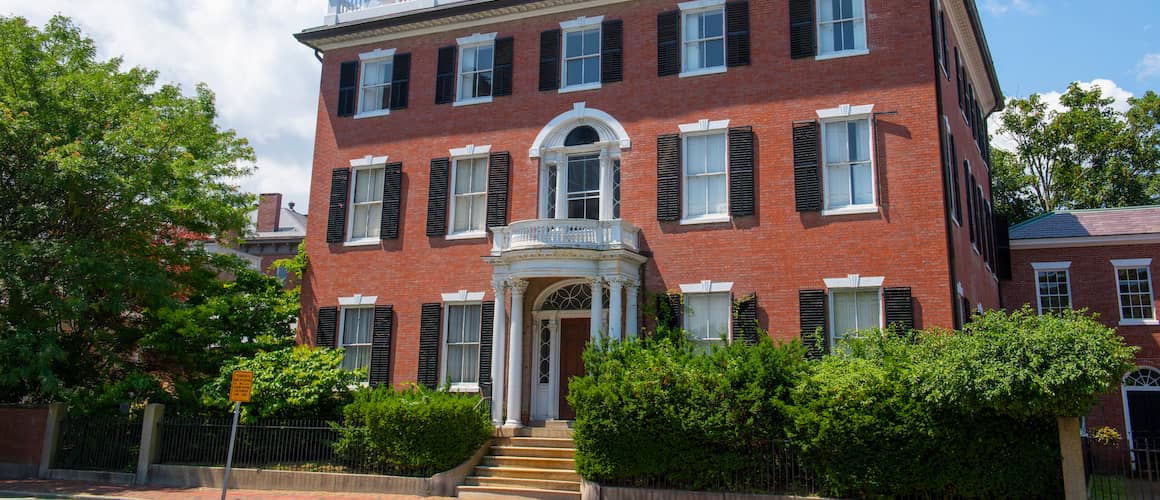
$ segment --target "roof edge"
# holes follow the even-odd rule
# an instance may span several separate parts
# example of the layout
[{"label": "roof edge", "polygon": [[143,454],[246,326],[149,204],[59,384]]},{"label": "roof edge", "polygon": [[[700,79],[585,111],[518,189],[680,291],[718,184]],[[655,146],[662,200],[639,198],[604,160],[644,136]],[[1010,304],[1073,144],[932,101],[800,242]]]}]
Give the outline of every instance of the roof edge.
[{"label": "roof edge", "polygon": [[443,5],[396,14],[330,26],[321,26],[306,29],[293,35],[300,43],[316,50],[322,49],[312,42],[332,37],[356,33],[360,31],[371,30],[433,20],[450,16],[477,13],[493,9],[533,3],[539,0],[473,0]]},{"label": "roof edge", "polygon": [[967,9],[975,36],[988,69],[988,79],[992,87],[992,90],[996,97],[993,109],[988,112],[988,116],[992,114],[1003,110],[1005,106],[1005,98],[999,83],[997,73],[987,39],[983,29],[981,19],[975,0],[965,0],[964,3]]}]

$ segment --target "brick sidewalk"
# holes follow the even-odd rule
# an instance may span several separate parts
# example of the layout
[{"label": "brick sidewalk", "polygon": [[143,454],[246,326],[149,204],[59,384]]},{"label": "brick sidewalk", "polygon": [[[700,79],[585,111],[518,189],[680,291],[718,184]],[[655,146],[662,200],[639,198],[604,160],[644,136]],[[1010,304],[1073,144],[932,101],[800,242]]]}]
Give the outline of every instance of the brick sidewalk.
[{"label": "brick sidewalk", "polygon": [[[69,481],[45,480],[0,480],[0,492],[9,493],[20,493],[32,496],[39,494],[68,495],[86,495],[147,500],[169,500],[186,499],[207,500],[220,498],[220,489],[208,488],[155,488]],[[322,500],[362,500],[373,499],[396,500],[413,500],[421,498],[432,498],[439,499],[448,497],[420,497],[407,495],[315,492],[264,490],[230,490],[227,497],[232,500],[270,500],[274,499],[301,500],[315,499]]]}]

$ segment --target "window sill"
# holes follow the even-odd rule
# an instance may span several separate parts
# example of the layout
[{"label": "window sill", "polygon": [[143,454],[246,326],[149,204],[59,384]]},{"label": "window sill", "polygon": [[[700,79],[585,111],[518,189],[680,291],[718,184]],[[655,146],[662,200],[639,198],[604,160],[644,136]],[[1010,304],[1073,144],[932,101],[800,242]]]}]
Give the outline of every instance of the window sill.
[{"label": "window sill", "polygon": [[449,387],[447,391],[450,392],[461,392],[465,393],[470,392],[478,392],[481,390],[477,384],[454,384]]},{"label": "window sill", "polygon": [[355,119],[359,119],[377,117],[382,116],[386,116],[390,114],[390,108],[368,112],[362,113],[357,114],[352,117]]},{"label": "window sill", "polygon": [[724,73],[728,70],[726,66],[721,66],[719,67],[704,68],[695,70],[683,71],[679,74],[679,78],[685,78],[716,74]]},{"label": "window sill", "polygon": [[558,93],[560,94],[600,89],[602,86],[602,82],[597,82],[585,84],[562,87],[558,89]]},{"label": "window sill", "polygon": [[464,233],[455,233],[446,235],[445,238],[447,240],[458,240],[481,239],[486,239],[486,232],[466,232]]},{"label": "window sill", "polygon": [[367,238],[363,239],[355,240],[350,240],[343,243],[343,247],[349,247],[372,246],[379,245],[381,240],[378,238]]},{"label": "window sill", "polygon": [[822,216],[839,216],[846,215],[869,214],[874,214],[879,213],[879,207],[875,205],[869,206],[853,206],[834,209],[826,209],[821,212]]},{"label": "window sill", "polygon": [[1150,319],[1123,319],[1119,321],[1119,326],[1156,326],[1160,325],[1160,320]]},{"label": "window sill", "polygon": [[486,97],[476,98],[461,100],[454,101],[453,104],[454,107],[466,106],[480,104],[490,103],[494,100],[492,96],[488,96]]},{"label": "window sill", "polygon": [[731,217],[728,215],[711,215],[707,216],[703,216],[689,219],[681,219],[679,223],[681,225],[697,225],[708,224],[727,223],[731,222]]},{"label": "window sill", "polygon": [[815,61],[821,61],[867,55],[870,53],[870,49],[855,49],[853,50],[848,50],[823,54],[815,55]]}]

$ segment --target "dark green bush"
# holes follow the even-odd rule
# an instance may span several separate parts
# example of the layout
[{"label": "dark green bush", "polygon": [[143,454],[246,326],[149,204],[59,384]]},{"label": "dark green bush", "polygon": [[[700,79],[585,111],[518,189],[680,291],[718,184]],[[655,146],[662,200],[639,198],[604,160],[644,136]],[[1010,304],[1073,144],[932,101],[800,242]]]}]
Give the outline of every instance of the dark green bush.
[{"label": "dark green bush", "polygon": [[392,468],[427,471],[432,474],[450,469],[469,459],[491,436],[493,428],[479,397],[420,388],[398,390],[388,387],[356,392],[355,400],[344,408],[344,427],[351,429],[335,446],[340,455],[358,452],[378,463]]},{"label": "dark green bush", "polygon": [[577,468],[581,475],[593,481],[643,484],[660,480],[681,488],[698,489],[725,485],[744,490],[745,473],[756,463],[769,463],[774,439],[782,438],[790,389],[807,366],[800,343],[777,346],[767,339],[754,346],[730,345],[701,356],[677,336],[659,335],[654,340],[606,343],[603,347],[590,346],[584,355],[588,376],[571,381],[568,399],[577,412],[574,434]]}]

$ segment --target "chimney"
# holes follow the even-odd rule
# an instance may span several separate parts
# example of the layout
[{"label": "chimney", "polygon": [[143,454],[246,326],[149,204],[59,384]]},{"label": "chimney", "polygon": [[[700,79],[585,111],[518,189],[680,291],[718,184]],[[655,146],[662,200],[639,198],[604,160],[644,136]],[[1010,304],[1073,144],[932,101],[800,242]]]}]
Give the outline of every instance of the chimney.
[{"label": "chimney", "polygon": [[260,195],[260,201],[258,209],[257,228],[257,232],[276,232],[279,226],[282,201],[282,193],[264,193]]}]

